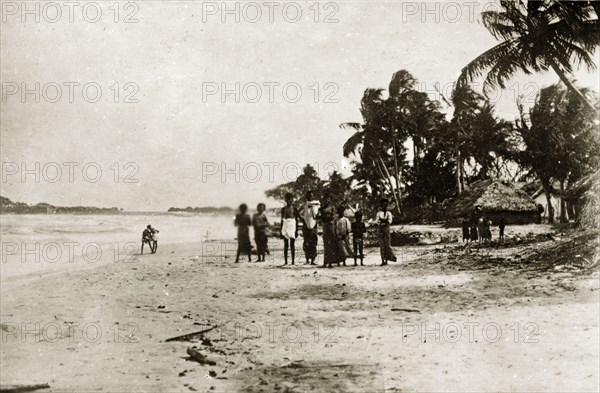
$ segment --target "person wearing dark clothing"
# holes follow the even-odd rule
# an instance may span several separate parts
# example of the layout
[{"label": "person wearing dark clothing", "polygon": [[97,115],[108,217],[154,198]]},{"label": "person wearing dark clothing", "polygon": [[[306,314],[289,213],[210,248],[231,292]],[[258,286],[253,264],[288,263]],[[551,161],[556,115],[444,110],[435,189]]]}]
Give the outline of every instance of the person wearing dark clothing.
[{"label": "person wearing dark clothing", "polygon": [[250,240],[249,231],[249,227],[252,226],[252,221],[250,217],[247,213],[248,208],[246,204],[241,204],[239,208],[239,213],[235,217],[234,225],[238,227],[238,232],[237,236],[238,244],[237,253],[235,262],[238,263],[241,254],[247,254],[249,263],[251,260],[251,254],[252,246]]},{"label": "person wearing dark clothing", "polygon": [[257,213],[254,214],[252,220],[253,227],[254,229],[255,241],[257,249],[257,262],[265,262],[265,255],[268,249],[268,237],[266,231],[270,224],[266,216],[265,211],[266,207],[264,203],[259,203],[257,206]]},{"label": "person wearing dark clothing", "polygon": [[499,241],[502,242],[504,241],[504,233],[506,224],[504,218],[500,218],[498,222],[499,232]]},{"label": "person wearing dark clothing", "polygon": [[336,263],[337,251],[337,241],[335,233],[335,227],[334,223],[335,217],[335,208],[330,205],[331,201],[330,193],[323,196],[323,202],[318,214],[318,219],[321,221],[323,229],[323,235],[322,233],[323,240],[324,256],[323,267],[329,267],[334,263]]},{"label": "person wearing dark clothing", "polygon": [[470,239],[469,227],[469,223],[468,220],[464,219],[463,218],[462,225],[462,236],[463,242],[467,242],[468,243]]},{"label": "person wearing dark clothing", "polygon": [[478,231],[477,224],[476,222],[472,222],[470,226],[470,238],[471,242],[476,242],[478,239]]},{"label": "person wearing dark clothing", "polygon": [[154,242],[153,235],[155,231],[151,226],[152,225],[148,225],[144,230],[142,236],[141,254],[143,254],[144,245],[146,244],[150,247],[151,253],[155,253],[154,246]]},{"label": "person wearing dark clothing", "polygon": [[364,235],[366,232],[366,226],[362,219],[362,213],[359,211],[357,211],[354,216],[356,221],[351,224],[351,230],[353,237],[354,266],[357,266],[357,259],[360,258],[360,262],[361,266],[364,266],[363,262],[364,256],[363,251],[364,239]]}]

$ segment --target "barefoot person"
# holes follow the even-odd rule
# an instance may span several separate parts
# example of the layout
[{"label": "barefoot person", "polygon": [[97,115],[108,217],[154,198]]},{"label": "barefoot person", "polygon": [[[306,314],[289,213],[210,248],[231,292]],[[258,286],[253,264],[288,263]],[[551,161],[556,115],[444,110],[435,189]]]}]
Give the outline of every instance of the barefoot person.
[{"label": "barefoot person", "polygon": [[158,245],[159,231],[160,230],[154,229],[154,231],[152,234],[152,248],[151,246],[152,253],[156,253]]},{"label": "barefoot person", "polygon": [[266,230],[270,225],[265,213],[266,207],[264,203],[259,203],[257,206],[257,213],[253,214],[252,222],[254,230],[255,240],[257,251],[257,262],[264,262],[267,249],[268,241]]},{"label": "barefoot person", "polygon": [[285,195],[286,204],[281,211],[281,234],[284,241],[284,265],[288,265],[288,250],[291,250],[291,264],[294,265],[295,261],[295,240],[297,236],[298,224],[298,213],[296,209],[293,205],[293,196],[290,192]]},{"label": "barefoot person", "polygon": [[363,261],[364,256],[363,251],[364,239],[364,235],[366,232],[366,226],[362,219],[362,214],[360,211],[356,211],[355,215],[355,221],[351,225],[351,230],[353,237],[354,266],[357,266],[357,258],[360,258],[360,262],[361,266],[364,266]]},{"label": "barefoot person", "polygon": [[337,210],[338,217],[335,221],[335,233],[337,241],[337,261],[338,267],[341,263],[346,267],[346,259],[354,256],[353,255],[349,241],[349,235],[351,231],[351,224],[348,218],[345,217],[346,206],[339,206]]},{"label": "barefoot person", "polygon": [[146,229],[143,230],[142,237],[141,254],[143,254],[144,245],[147,243],[151,251],[152,254],[153,252],[153,241],[152,237],[154,229],[150,226],[152,225],[147,225]]},{"label": "barefoot person", "polygon": [[388,211],[388,200],[384,198],[380,202],[380,209],[377,213],[375,220],[375,222],[378,226],[379,230],[379,243],[382,263],[381,264],[382,266],[387,265],[389,260],[394,262],[397,260],[393,250],[391,247],[390,228],[393,218],[391,212]]},{"label": "barefoot person", "polygon": [[302,229],[303,237],[303,249],[306,259],[307,264],[316,265],[315,261],[317,254],[318,233],[317,230],[317,218],[320,206],[320,202],[318,200],[314,200],[312,191],[307,191],[305,195],[305,200],[300,215],[303,225]]},{"label": "barefoot person", "polygon": [[330,205],[331,201],[331,196],[327,192],[323,197],[323,202],[318,217],[321,221],[323,228],[323,238],[324,256],[323,267],[331,267],[332,263],[336,263],[337,247],[337,239],[336,239],[334,222],[335,218],[335,211],[334,207]]},{"label": "barefoot person", "polygon": [[235,216],[234,225],[238,227],[238,231],[237,236],[238,244],[236,257],[235,262],[238,263],[241,254],[248,254],[248,261],[251,261],[251,250],[252,248],[249,235],[249,228],[252,224],[251,218],[247,213],[248,208],[246,204],[241,204],[239,207],[239,213]]}]

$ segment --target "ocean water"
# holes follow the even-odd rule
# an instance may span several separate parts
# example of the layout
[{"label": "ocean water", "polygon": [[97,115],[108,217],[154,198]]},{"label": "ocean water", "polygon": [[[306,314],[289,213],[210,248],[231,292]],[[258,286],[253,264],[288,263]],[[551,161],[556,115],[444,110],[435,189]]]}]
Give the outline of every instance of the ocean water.
[{"label": "ocean water", "polygon": [[[180,213],[130,213],[114,215],[0,215],[1,256],[0,271],[0,280],[26,274],[75,269],[83,267],[92,267],[108,263],[127,262],[140,252],[142,230],[149,224],[160,231],[159,245],[170,244],[184,244],[204,242],[235,240],[236,230],[233,224],[233,217],[220,215],[199,215]],[[150,253],[146,246],[143,252]],[[271,223],[276,218],[270,217]]]}]

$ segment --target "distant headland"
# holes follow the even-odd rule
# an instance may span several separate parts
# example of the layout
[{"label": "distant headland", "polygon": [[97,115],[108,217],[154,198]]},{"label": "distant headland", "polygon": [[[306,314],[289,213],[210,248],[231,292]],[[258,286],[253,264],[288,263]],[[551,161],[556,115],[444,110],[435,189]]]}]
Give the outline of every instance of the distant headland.
[{"label": "distant headland", "polygon": [[167,212],[175,212],[194,213],[209,214],[230,215],[235,213],[235,209],[228,207],[190,207],[182,208],[170,207]]},{"label": "distant headland", "polygon": [[14,214],[113,214],[123,212],[123,209],[118,207],[104,208],[84,206],[74,206],[68,207],[56,206],[46,203],[40,203],[32,205],[21,202],[14,202],[7,198],[0,196],[0,214],[5,214],[9,213]]}]

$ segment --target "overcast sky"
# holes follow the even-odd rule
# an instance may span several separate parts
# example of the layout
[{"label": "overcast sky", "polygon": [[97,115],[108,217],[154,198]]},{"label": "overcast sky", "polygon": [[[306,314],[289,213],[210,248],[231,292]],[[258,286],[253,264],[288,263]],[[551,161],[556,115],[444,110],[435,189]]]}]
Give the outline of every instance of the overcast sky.
[{"label": "overcast sky", "polygon": [[[235,12],[225,15],[220,2],[180,1],[119,3],[118,15],[112,2],[102,2],[102,15],[96,23],[96,2],[83,10],[84,2],[72,9],[71,22],[68,7],[59,1],[61,15],[49,7],[39,9],[40,22],[35,22],[35,14],[23,14],[20,1],[4,7],[0,38],[3,91],[1,114],[2,195],[17,201],[71,205],[118,206],[128,210],[163,211],[172,206],[235,206],[242,202],[254,205],[261,200],[272,206],[280,204],[266,199],[263,191],[295,177],[300,167],[312,162],[323,176],[335,167],[348,174],[341,151],[351,132],[338,129],[339,123],[360,121],[359,102],[366,87],[386,88],[394,71],[407,68],[433,94],[436,81],[447,91],[466,63],[497,43],[478,20],[484,4],[460,3],[462,7],[430,4],[426,15],[421,2],[343,2],[253,3],[238,3],[240,22],[236,22],[235,2],[226,3]],[[511,120],[516,116],[515,97],[521,93],[531,100],[539,88],[559,80],[555,74],[518,76],[496,98],[498,115]],[[577,72],[578,84],[597,88],[599,75],[582,70]],[[22,87],[35,91],[35,82],[40,83],[38,104],[34,93],[22,95]],[[239,82],[239,94],[220,95],[223,87],[235,91]],[[94,102],[98,86],[103,94]],[[24,179],[22,169],[31,170]],[[295,23],[298,9],[303,13]],[[57,98],[58,85],[62,95]]]}]

